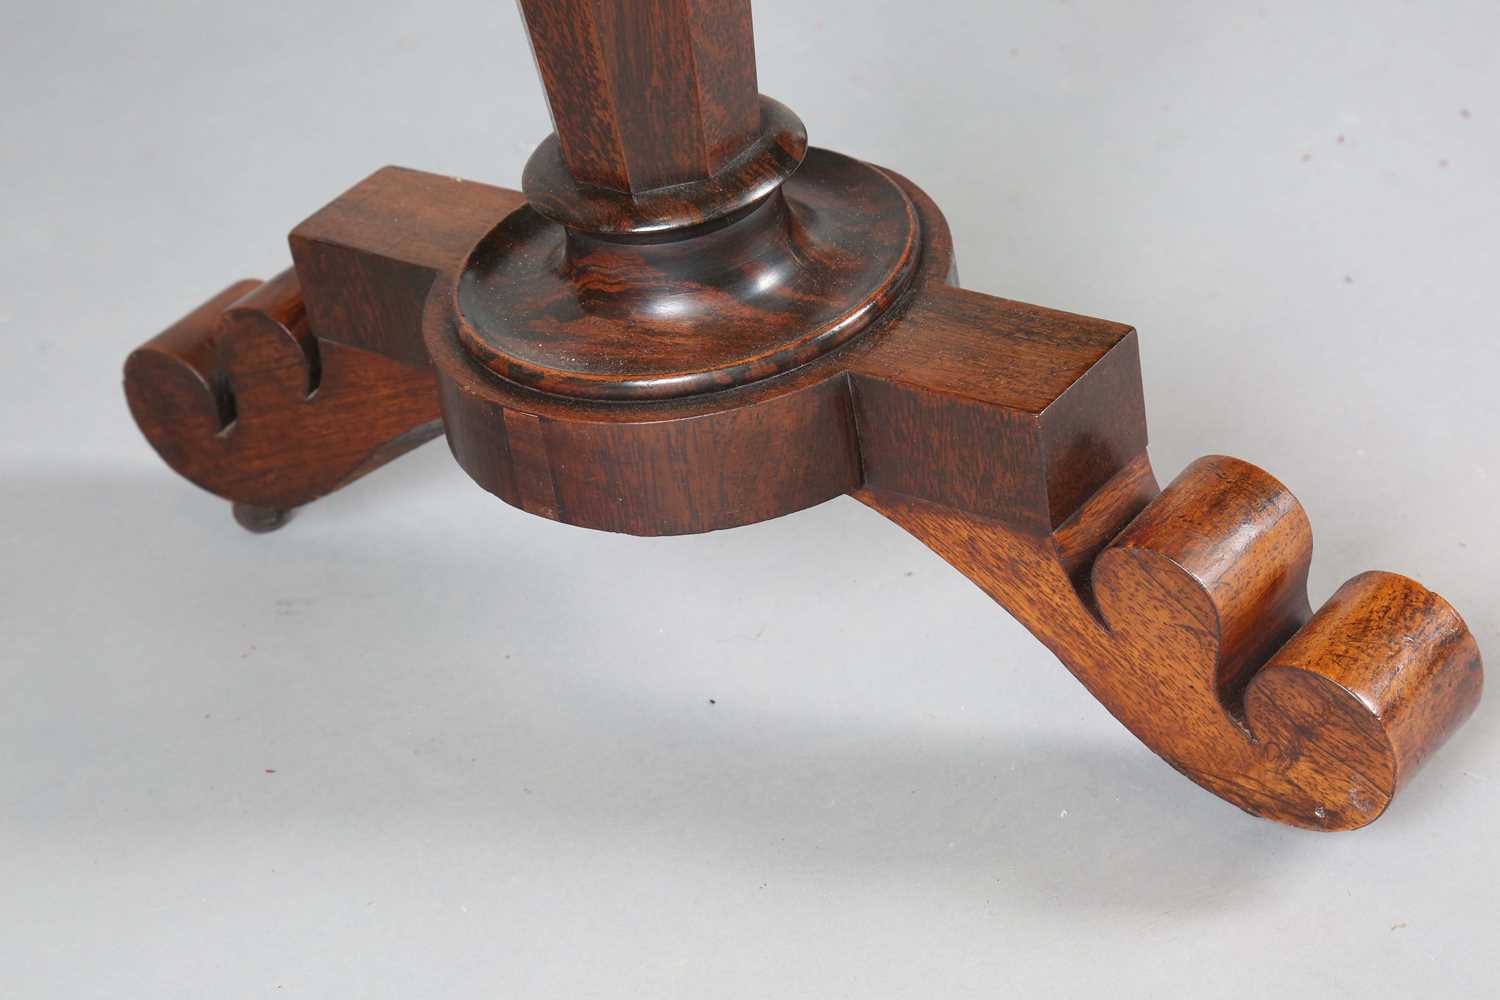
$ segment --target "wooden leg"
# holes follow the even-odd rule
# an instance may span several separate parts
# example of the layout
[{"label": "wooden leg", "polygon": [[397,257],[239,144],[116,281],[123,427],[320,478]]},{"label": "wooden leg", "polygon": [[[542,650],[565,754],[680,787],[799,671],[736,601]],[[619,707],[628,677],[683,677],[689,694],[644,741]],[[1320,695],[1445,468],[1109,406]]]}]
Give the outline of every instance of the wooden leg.
[{"label": "wooden leg", "polygon": [[1144,457],[1129,465],[1057,531],[1033,536],[976,516],[878,491],[862,491],[859,498],[912,533],[972,580],[1036,635],[1125,726],[1178,770],[1215,794],[1254,814],[1310,829],[1353,829],[1376,819],[1415,770],[1472,711],[1481,693],[1482,673],[1477,645],[1459,615],[1437,595],[1396,574],[1367,573],[1348,581],[1315,616],[1310,614],[1305,587],[1311,548],[1310,529],[1300,506],[1282,485],[1254,466],[1228,458],[1202,458],[1159,495]]},{"label": "wooden leg", "polygon": [[[309,330],[296,274],[286,271],[266,283],[246,282],[234,284],[132,354],[125,368],[125,388],[131,410],[146,437],[169,465],[194,483],[249,510],[286,511],[329,493],[441,433],[440,411],[431,371],[318,338]],[[278,526],[261,515],[247,520],[236,513],[241,524],[263,531]]]},{"label": "wooden leg", "polygon": [[1479,652],[1461,617],[1438,596],[1393,573],[1356,576],[1314,615],[1305,592],[1312,536],[1300,504],[1266,472],[1230,458],[1201,459],[1161,491],[1149,466],[1137,336],[1131,327],[958,289],[946,221],[925,193],[894,173],[809,145],[800,119],[757,92],[748,0],[598,3],[593,0],[522,0],[556,129],[530,158],[520,193],[392,167],[375,173],[292,231],[293,272],[232,286],[130,356],[125,372],[130,408],[153,446],[185,477],[234,502],[236,519],[254,532],[279,528],[289,512],[445,431],[454,457],[478,484],[514,506],[573,525],[652,536],[753,524],[850,492],[915,535],[1013,613],[1141,740],[1194,781],[1251,813],[1312,829],[1351,829],[1376,819],[1415,770],[1472,710],[1483,686]]}]

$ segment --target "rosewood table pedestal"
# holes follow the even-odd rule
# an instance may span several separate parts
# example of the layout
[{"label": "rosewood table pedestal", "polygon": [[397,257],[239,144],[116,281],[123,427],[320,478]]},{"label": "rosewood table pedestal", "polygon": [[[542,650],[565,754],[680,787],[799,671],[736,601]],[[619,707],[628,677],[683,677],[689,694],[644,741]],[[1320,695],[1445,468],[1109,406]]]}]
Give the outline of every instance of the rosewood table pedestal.
[{"label": "rosewood table pedestal", "polygon": [[900,174],[809,145],[797,115],[757,92],[749,0],[521,0],[556,128],[527,163],[521,192],[396,167],[377,171],[291,231],[292,267],[270,280],[234,283],[130,355],[124,388],[139,427],[172,469],[233,504],[238,521],[252,530],[274,530],[299,508],[441,434],[472,479],[507,503],[566,524],[643,535],[693,533],[754,523],[850,493],[916,536],[1025,624],[1131,732],[1187,777],[1248,812],[1316,830],[1368,824],[1480,698],[1481,656],[1461,617],[1441,598],[1401,575],[1362,573],[1314,612],[1305,593],[1312,533],[1299,502],[1267,472],[1231,457],[1200,458],[1162,489],[1150,468],[1136,332],[1128,327],[958,288],[948,227],[935,204]]}]

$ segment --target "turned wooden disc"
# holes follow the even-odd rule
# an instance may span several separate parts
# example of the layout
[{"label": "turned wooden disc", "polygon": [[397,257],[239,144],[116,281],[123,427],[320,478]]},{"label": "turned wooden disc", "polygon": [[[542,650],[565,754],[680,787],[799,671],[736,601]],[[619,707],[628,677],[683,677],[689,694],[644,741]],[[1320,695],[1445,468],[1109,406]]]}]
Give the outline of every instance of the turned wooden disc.
[{"label": "turned wooden disc", "polygon": [[524,168],[522,186],[531,207],[541,214],[578,232],[617,237],[645,237],[701,225],[746,209],[770,195],[798,170],[807,153],[807,135],[802,122],[792,111],[774,100],[759,96],[759,132],[736,157],[711,174],[647,190],[621,191],[578,180],[569,171],[557,132],[541,143]]},{"label": "turned wooden disc", "polygon": [[893,180],[876,168],[841,155],[814,149],[794,176],[750,212],[689,237],[663,242],[629,242],[571,232],[527,206],[509,215],[472,251],[455,291],[459,338],[473,358],[500,377],[551,394],[599,399],[640,400],[690,395],[747,384],[801,365],[855,336],[897,298],[914,272],[919,254],[919,225],[913,203]]}]

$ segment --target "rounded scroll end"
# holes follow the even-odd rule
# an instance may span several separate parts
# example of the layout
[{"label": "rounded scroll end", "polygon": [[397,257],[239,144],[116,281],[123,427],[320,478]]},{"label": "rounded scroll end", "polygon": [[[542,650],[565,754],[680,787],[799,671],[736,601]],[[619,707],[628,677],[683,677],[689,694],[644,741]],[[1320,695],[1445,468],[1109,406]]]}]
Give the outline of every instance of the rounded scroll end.
[{"label": "rounded scroll end", "polygon": [[123,384],[129,409],[145,437],[171,467],[195,482],[195,457],[206,448],[213,449],[217,435],[234,420],[235,403],[219,358],[223,312],[262,286],[261,281],[245,280],[231,285],[133,352],[125,362]]},{"label": "rounded scroll end", "polygon": [[1246,691],[1246,719],[1262,750],[1264,762],[1283,779],[1277,818],[1313,829],[1355,829],[1376,819],[1417,769],[1473,711],[1482,692],[1483,675],[1479,648],[1460,615],[1445,600],[1403,575],[1371,571],[1349,580],[1255,676]]},{"label": "rounded scroll end", "polygon": [[1312,540],[1304,512],[1286,488],[1254,465],[1216,456],[1194,463],[1141,512],[1098,557],[1093,568],[1092,588],[1120,658],[1101,695],[1142,740],[1200,784],[1253,814],[1310,829],[1339,830],[1361,827],[1381,815],[1397,791],[1476,706],[1483,685],[1478,647],[1459,614],[1446,602],[1411,579],[1388,573],[1364,573],[1345,584],[1316,614],[1310,614],[1305,590]]}]

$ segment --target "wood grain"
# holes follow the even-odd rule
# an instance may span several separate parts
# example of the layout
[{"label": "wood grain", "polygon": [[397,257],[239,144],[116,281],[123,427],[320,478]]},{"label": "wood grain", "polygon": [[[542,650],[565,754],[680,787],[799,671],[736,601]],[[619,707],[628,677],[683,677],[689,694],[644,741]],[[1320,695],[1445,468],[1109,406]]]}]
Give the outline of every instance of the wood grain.
[{"label": "wood grain", "polygon": [[556,129],[537,149],[524,170],[522,187],[535,211],[579,233],[640,236],[693,227],[748,209],[768,196],[796,171],[807,149],[806,130],[791,109],[758,94],[750,0],[522,0],[521,6]]},{"label": "wood grain", "polygon": [[520,4],[547,95],[563,159],[571,176],[584,183],[624,192],[650,190],[708,178],[750,144],[761,125],[749,0],[522,0]]},{"label": "wood grain", "polygon": [[[1363,574],[1346,584],[1310,621],[1305,585],[1312,540],[1305,514],[1290,493],[1262,470],[1231,458],[1202,458],[1141,509],[1141,500],[1153,487],[1143,455],[1083,506],[1073,527],[1037,535],[982,517],[873,489],[857,495],[908,530],[970,578],[1036,635],[1128,729],[1181,772],[1247,812],[1319,831],[1353,829],[1377,819],[1412,773],[1474,709],[1483,686],[1479,651],[1463,620],[1439,597],[1409,579],[1388,573]],[[1095,549],[1087,584],[1068,563]]]},{"label": "wood grain", "polygon": [[276,527],[285,519],[272,513],[305,504],[356,479],[441,433],[438,399],[432,371],[314,336],[308,327],[296,275],[289,270],[267,282],[243,282],[233,285],[133,352],[125,365],[125,392],[134,419],[157,452],[179,474],[220,497],[269,513],[242,512],[241,522]]},{"label": "wood grain", "polygon": [[434,277],[453,272],[495,223],[526,204],[520,192],[404,168],[385,166],[295,227],[288,238],[293,260],[303,291],[309,325],[321,337],[416,365],[429,364],[421,333],[421,314]]},{"label": "wood grain", "polygon": [[571,232],[529,208],[512,213],[474,249],[459,281],[456,306],[460,339],[481,364],[510,381],[555,394],[622,400],[692,395],[754,382],[800,365],[858,336],[906,290],[920,253],[917,211],[899,185],[880,171],[845,157],[817,150],[795,177],[746,215],[709,232],[670,241],[636,243]]},{"label": "wood grain", "polygon": [[1162,491],[1149,464],[1137,333],[1129,326],[959,289],[944,215],[918,187],[892,172],[809,146],[800,119],[757,91],[748,0],[521,0],[556,128],[529,160],[520,193],[394,167],[378,171],[299,225],[289,237],[295,270],[228,288],[129,356],[125,376],[131,410],[149,440],[176,471],[234,503],[235,518],[255,532],[281,527],[290,510],[346,483],[444,429],[456,460],[482,488],[531,513],[584,527],[646,535],[709,531],[772,518],[850,492],[915,535],[1023,622],[1133,734],[1198,784],[1253,814],[1317,830],[1350,829],[1370,822],[1476,705],[1483,683],[1478,648],[1459,615],[1437,595],[1394,573],[1360,574],[1313,613],[1306,590],[1313,541],[1307,517],[1287,488],[1259,468],[1225,457],[1198,460]]}]

